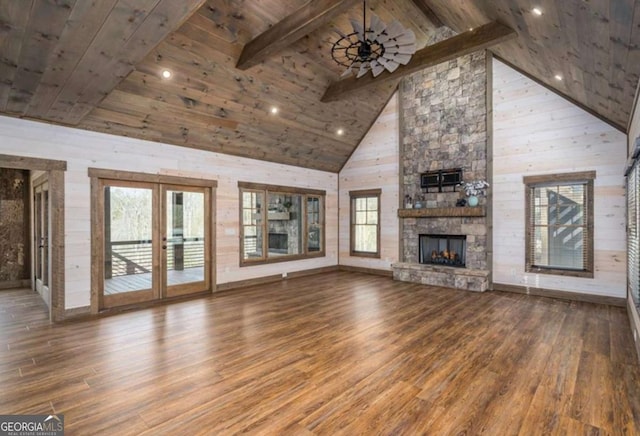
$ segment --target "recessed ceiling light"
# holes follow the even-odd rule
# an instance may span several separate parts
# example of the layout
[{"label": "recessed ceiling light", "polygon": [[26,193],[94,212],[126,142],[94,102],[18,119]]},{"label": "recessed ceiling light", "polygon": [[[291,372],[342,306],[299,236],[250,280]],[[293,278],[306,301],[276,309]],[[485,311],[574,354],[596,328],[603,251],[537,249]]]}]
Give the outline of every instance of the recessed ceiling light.
[{"label": "recessed ceiling light", "polygon": [[472,27],[471,27],[467,30],[472,31],[475,29]]},{"label": "recessed ceiling light", "polygon": [[344,129],[340,128],[336,131],[336,133],[337,135],[342,136],[344,133]]},{"label": "recessed ceiling light", "polygon": [[172,74],[171,71],[164,69],[161,74],[164,79],[168,79],[171,78]]},{"label": "recessed ceiling light", "polygon": [[543,14],[542,10],[538,7],[534,7],[532,10],[532,13],[537,16],[541,16]]},{"label": "recessed ceiling light", "polygon": [[563,79],[562,75],[558,74],[557,74],[553,77],[558,81],[562,81]]},{"label": "recessed ceiling light", "polygon": [[272,108],[271,106],[270,113],[275,115],[275,113],[276,115],[279,111],[278,107],[273,106]]}]

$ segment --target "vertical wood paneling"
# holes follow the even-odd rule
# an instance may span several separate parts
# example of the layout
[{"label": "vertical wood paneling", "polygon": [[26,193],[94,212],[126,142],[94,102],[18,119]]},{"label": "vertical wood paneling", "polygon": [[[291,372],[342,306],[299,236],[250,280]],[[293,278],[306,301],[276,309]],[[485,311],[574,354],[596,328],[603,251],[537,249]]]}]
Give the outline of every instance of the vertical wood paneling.
[{"label": "vertical wood paneling", "polygon": [[[337,174],[266,162],[133,139],[4,117],[0,117],[0,154],[67,160],[67,170],[64,174],[64,189],[67,197],[56,199],[64,202],[66,234],[61,248],[66,262],[64,280],[66,291],[62,301],[62,310],[90,305],[91,258],[90,229],[90,179],[86,171],[90,167],[218,180],[216,204],[216,274],[218,284],[335,265],[337,261]],[[238,180],[326,190],[326,257],[239,268],[239,225],[238,218],[239,196],[237,184]]]},{"label": "vertical wood paneling", "polygon": [[[625,203],[623,172],[626,159],[625,135],[494,59],[493,124],[493,224],[493,280],[497,283],[622,297],[626,296],[626,258]],[[595,277],[591,279],[524,273],[525,214],[523,176],[583,171],[597,171],[594,185],[595,245]]]},{"label": "vertical wood paneling", "polygon": [[[339,184],[340,192],[339,227],[340,265],[386,270],[391,270],[390,264],[398,261],[399,220],[397,216],[399,188],[398,178],[399,164],[399,124],[398,95],[395,93],[341,171]],[[381,254],[380,259],[350,256],[350,208],[349,191],[364,189],[381,189]]]}]

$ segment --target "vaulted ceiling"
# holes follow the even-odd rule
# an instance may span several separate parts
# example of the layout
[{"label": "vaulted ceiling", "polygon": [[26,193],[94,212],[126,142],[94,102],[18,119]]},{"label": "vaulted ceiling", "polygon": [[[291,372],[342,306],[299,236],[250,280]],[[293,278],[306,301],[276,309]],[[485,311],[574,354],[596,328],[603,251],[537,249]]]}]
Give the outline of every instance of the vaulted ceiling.
[{"label": "vaulted ceiling", "polygon": [[[396,19],[416,33],[419,49],[425,46],[432,31],[443,23],[461,34],[456,39],[418,51],[411,63],[390,75],[386,73],[375,79],[339,80],[342,69],[331,60],[330,47],[335,38],[334,27],[350,33],[349,17],[362,18],[362,1],[351,0],[105,0],[5,0],[0,3],[0,113],[166,143],[330,171],[340,170],[394,91],[401,76],[466,51],[487,47],[496,55],[624,131],[629,118],[640,71],[640,0],[535,0],[368,0],[368,8],[387,23]],[[173,72],[170,79],[161,78],[164,69]],[[542,16],[531,14],[533,6],[541,8]]]}]

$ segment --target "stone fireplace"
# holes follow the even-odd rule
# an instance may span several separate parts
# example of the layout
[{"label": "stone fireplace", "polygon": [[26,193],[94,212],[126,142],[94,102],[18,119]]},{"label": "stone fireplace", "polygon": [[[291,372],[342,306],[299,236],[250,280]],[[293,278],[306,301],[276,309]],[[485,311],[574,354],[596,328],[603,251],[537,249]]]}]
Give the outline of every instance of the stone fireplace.
[{"label": "stone fireplace", "polygon": [[[419,72],[404,79],[400,86],[401,114],[401,194],[421,203],[423,208],[398,210],[401,232],[401,260],[392,266],[394,278],[398,280],[484,292],[489,284],[489,254],[487,210],[487,198],[482,198],[479,207],[456,207],[456,203],[465,196],[457,189],[434,192],[421,188],[420,174],[454,168],[461,169],[463,181],[488,180],[487,159],[487,56],[485,51],[479,51]],[[444,241],[438,236],[438,248],[424,244],[424,235],[453,235]],[[438,30],[430,44],[451,36],[453,32],[446,27]],[[451,260],[451,241],[464,241],[464,247],[454,244],[458,262]],[[436,262],[427,262],[433,256]]]}]

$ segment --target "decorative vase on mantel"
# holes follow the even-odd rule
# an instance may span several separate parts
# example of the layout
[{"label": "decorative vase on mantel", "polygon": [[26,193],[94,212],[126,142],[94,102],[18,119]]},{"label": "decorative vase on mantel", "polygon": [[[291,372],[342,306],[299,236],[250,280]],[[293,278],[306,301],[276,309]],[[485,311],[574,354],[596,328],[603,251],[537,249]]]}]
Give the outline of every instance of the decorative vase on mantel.
[{"label": "decorative vase on mantel", "polygon": [[478,206],[479,202],[479,198],[477,196],[473,195],[472,195],[467,198],[467,203],[470,207],[474,207]]}]

